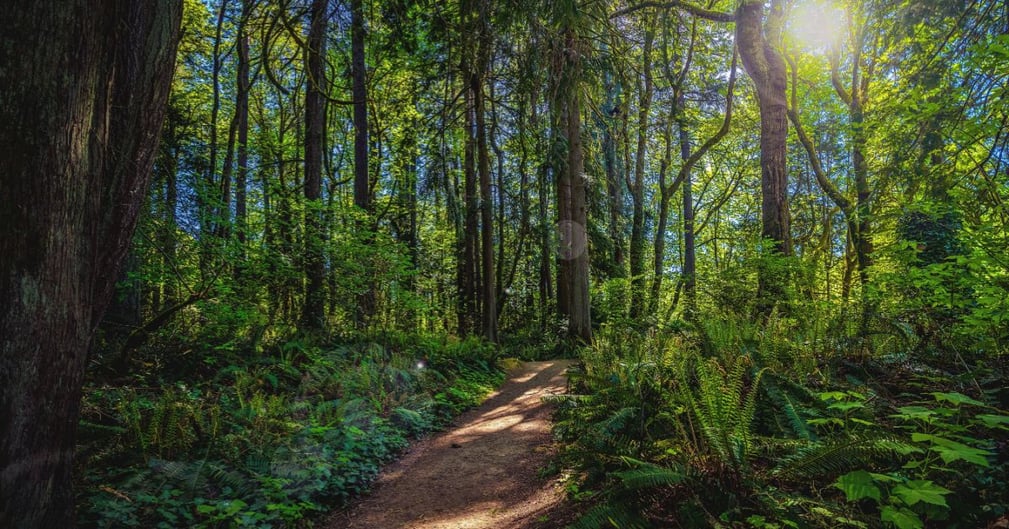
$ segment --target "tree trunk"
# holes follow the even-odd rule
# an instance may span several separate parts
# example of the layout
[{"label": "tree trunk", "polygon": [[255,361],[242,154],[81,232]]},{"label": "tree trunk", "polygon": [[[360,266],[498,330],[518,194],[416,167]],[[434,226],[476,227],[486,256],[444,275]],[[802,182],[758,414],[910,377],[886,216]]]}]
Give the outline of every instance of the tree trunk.
[{"label": "tree trunk", "polygon": [[327,0],[313,0],[310,9],[310,24],[305,53],[306,70],[308,74],[305,98],[305,157],[304,196],[306,201],[305,222],[305,266],[306,278],[305,297],[300,326],[302,330],[315,331],[323,329],[325,324],[325,296],[324,233],[323,229],[321,191],[326,100],[323,91],[325,87],[325,39],[327,23]]},{"label": "tree trunk", "polygon": [[490,64],[490,56],[493,42],[488,19],[490,15],[488,0],[483,0],[477,5],[474,1],[472,14],[476,17],[475,23],[477,42],[476,59],[473,70],[470,74],[470,89],[472,93],[477,160],[477,168],[479,175],[480,201],[481,269],[482,282],[480,286],[482,334],[488,341],[497,342],[497,291],[495,269],[493,217],[493,200],[491,192],[491,172],[486,120],[486,102],[484,94],[484,78]]},{"label": "tree trunk", "polygon": [[[696,266],[695,217],[692,190],[692,175],[689,167],[685,168],[682,180],[682,207],[683,229],[683,243],[684,247],[682,275],[683,294],[685,299],[685,311],[687,318],[693,318],[696,307]],[[691,157],[690,139],[685,117],[681,114],[678,118],[679,138],[681,158],[685,165]],[[683,106],[681,91],[681,106]],[[728,97],[732,97],[731,90]],[[731,102],[730,109],[727,113],[731,113]]]},{"label": "tree trunk", "polygon": [[559,268],[565,272],[559,283],[559,304],[563,298],[568,320],[568,338],[587,344],[592,342],[592,335],[589,290],[589,259],[586,230],[587,214],[586,179],[584,173],[584,155],[582,151],[580,102],[581,48],[578,36],[571,27],[562,30],[564,45],[564,67],[568,85],[563,96],[563,130],[568,148],[566,166],[559,180],[558,207],[562,236],[562,249]]},{"label": "tree trunk", "polygon": [[640,91],[638,123],[638,133],[633,182],[628,183],[633,203],[632,226],[629,261],[630,261],[631,290],[629,316],[633,321],[640,317],[644,306],[645,296],[644,258],[645,250],[644,193],[644,177],[650,108],[653,92],[653,85],[651,71],[651,55],[654,32],[649,24],[645,29],[644,47],[642,53],[642,63],[643,79]]},{"label": "tree trunk", "polygon": [[468,86],[465,91],[466,133],[464,160],[464,185],[465,203],[463,263],[462,264],[463,278],[462,282],[464,286],[461,295],[466,314],[466,326],[465,335],[471,334],[479,329],[480,314],[479,293],[480,282],[478,261],[479,247],[479,217],[478,180],[476,154],[474,99],[472,90]]},{"label": "tree trunk", "polygon": [[[369,163],[369,123],[367,107],[367,76],[365,40],[366,34],[362,0],[351,0],[351,42],[353,117],[355,134],[354,139],[354,204],[369,216],[373,212]],[[365,326],[375,311],[374,281],[370,273],[370,267],[366,266],[365,277],[365,291],[358,296],[355,320],[359,326]],[[358,229],[372,230],[371,222],[359,224]],[[371,244],[371,235],[366,235],[363,242]]]},{"label": "tree trunk", "polygon": [[249,59],[249,39],[247,29],[248,20],[251,15],[251,0],[243,0],[241,19],[239,23],[236,106],[237,130],[237,171],[235,183],[235,231],[238,244],[238,257],[235,261],[235,278],[241,278],[245,263],[245,245],[247,237],[247,197],[248,165],[249,98],[250,84]]},{"label": "tree trunk", "polygon": [[181,2],[84,1],[19,2],[5,10],[4,32],[0,38],[0,142],[6,150],[0,161],[0,239],[0,450],[0,526],[24,529],[74,528],[75,524],[71,473],[82,383],[89,341],[112,296],[116,274],[126,253],[146,191],[170,87],[181,14]]},{"label": "tree trunk", "polygon": [[[743,0],[736,13],[736,40],[745,69],[753,81],[756,90],[760,115],[761,189],[762,194],[761,211],[762,224],[761,237],[771,241],[773,253],[786,256],[792,254],[788,193],[786,146],[788,117],[787,112],[787,72],[781,50],[781,39],[784,22],[784,0],[772,0],[770,12],[764,22],[764,0]],[[769,312],[774,305],[785,298],[784,277],[765,266],[761,268],[758,280],[758,297],[761,313]]]}]

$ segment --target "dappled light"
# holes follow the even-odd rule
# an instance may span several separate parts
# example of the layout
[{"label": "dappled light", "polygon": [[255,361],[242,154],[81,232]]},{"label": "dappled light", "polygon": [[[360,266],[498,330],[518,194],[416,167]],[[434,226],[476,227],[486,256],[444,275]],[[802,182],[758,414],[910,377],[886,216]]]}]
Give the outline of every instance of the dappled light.
[{"label": "dappled light", "polygon": [[375,493],[364,500],[360,506],[334,518],[331,528],[378,529],[393,527],[416,529],[454,529],[458,528],[487,529],[526,527],[540,517],[559,507],[563,494],[552,480],[534,477],[547,462],[552,442],[549,419],[550,407],[542,397],[563,394],[565,384],[562,374],[570,361],[552,361],[526,364],[478,408],[462,415],[452,430],[423,441],[400,462],[393,465],[379,477]]}]

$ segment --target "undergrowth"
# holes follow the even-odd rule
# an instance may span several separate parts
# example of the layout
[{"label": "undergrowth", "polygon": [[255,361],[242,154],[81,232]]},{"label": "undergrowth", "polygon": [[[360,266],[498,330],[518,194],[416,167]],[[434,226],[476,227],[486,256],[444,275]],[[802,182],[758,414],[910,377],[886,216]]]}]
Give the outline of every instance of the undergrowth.
[{"label": "undergrowth", "polygon": [[301,341],[287,343],[274,354],[234,360],[198,382],[170,381],[160,377],[129,385],[88,387],[84,395],[80,428],[78,505],[81,527],[231,527],[254,528],[309,527],[311,516],[366,491],[382,465],[406,446],[409,439],[439,429],[462,410],[475,405],[504,379],[495,364],[496,348],[475,340],[460,341],[404,336],[386,336],[373,340],[320,348]]},{"label": "undergrowth", "polygon": [[646,332],[618,325],[602,327],[593,346],[582,351],[582,363],[572,373],[571,393],[555,399],[559,407],[555,432],[564,443],[563,461],[575,470],[567,486],[570,498],[591,505],[573,529],[710,527],[801,528],[983,528],[1009,515],[1004,491],[1009,487],[1009,417],[998,399],[997,380],[1005,380],[997,367],[957,372],[935,368],[905,355],[883,354],[859,359],[846,350],[852,343],[813,318],[801,322],[774,314],[759,324],[724,314],[707,314],[697,320]]}]

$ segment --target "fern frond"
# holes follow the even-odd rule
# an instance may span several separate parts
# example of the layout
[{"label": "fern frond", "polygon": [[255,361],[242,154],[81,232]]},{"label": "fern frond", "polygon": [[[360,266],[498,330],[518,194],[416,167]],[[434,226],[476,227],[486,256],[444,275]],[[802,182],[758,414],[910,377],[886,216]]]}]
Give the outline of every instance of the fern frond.
[{"label": "fern frond", "polygon": [[800,406],[793,397],[781,387],[781,377],[771,373],[764,377],[762,388],[774,407],[774,411],[778,413],[789,427],[792,434],[798,438],[813,441],[818,439],[816,435],[811,429],[800,411]]},{"label": "fern frond", "polygon": [[772,473],[787,479],[809,479],[838,474],[856,468],[893,458],[898,455],[920,450],[905,442],[893,437],[872,437],[852,436],[812,444],[783,459]]},{"label": "fern frond", "polygon": [[639,514],[628,508],[627,504],[620,504],[613,502],[606,502],[594,507],[581,516],[575,523],[571,525],[569,529],[648,529],[649,525]]},{"label": "fern frond", "polygon": [[646,464],[640,468],[616,473],[613,475],[621,480],[620,487],[628,491],[635,491],[676,485],[681,483],[687,479],[686,473],[678,469],[663,467],[656,465]]}]

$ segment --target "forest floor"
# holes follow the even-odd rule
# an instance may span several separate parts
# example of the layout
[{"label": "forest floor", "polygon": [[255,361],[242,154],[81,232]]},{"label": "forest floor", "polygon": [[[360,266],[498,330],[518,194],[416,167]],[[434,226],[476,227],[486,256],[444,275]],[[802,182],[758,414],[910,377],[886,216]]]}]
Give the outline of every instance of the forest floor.
[{"label": "forest floor", "polygon": [[543,529],[561,527],[571,522],[574,514],[564,501],[564,493],[557,477],[542,477],[542,469],[548,466],[553,452],[550,418],[551,408],[541,397],[563,393],[566,386],[564,371],[573,362],[565,360],[524,363],[509,373],[508,380],[480,406],[461,415],[448,430],[414,444],[402,459],[392,464],[381,473],[371,494],[347,510],[334,515],[325,527],[333,529]]}]

